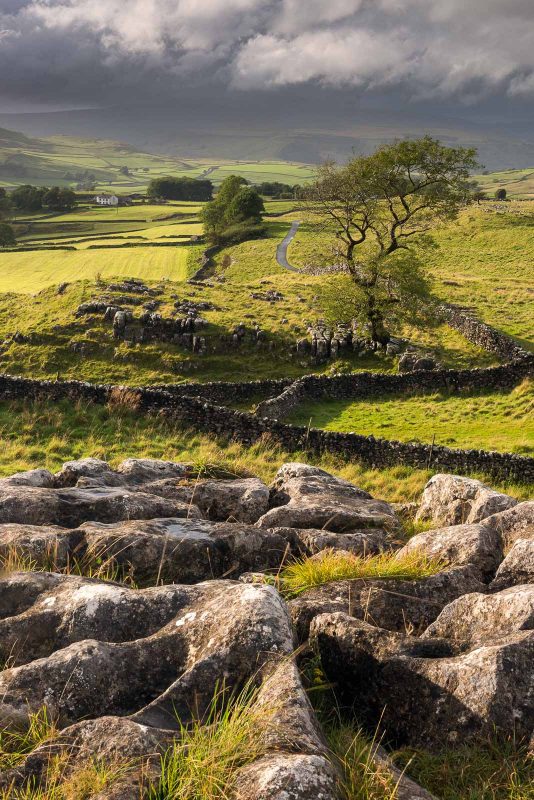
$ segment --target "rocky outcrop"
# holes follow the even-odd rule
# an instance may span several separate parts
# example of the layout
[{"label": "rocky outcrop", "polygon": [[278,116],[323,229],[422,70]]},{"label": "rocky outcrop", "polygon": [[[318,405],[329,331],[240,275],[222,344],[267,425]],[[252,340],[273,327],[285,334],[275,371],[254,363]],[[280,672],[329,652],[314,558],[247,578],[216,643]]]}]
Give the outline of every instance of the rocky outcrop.
[{"label": "rocky outcrop", "polygon": [[375,528],[393,530],[400,525],[391,507],[382,501],[373,500],[369,494],[345,481],[330,475],[321,470],[311,468],[307,465],[290,464],[284,466],[275,478],[272,496],[273,508],[260,518],[256,524],[260,527],[318,528],[334,532],[347,532],[353,530]]},{"label": "rocky outcrop", "polygon": [[380,629],[342,613],[320,615],[312,622],[311,633],[329,680],[335,681],[341,701],[355,713],[371,731],[382,726],[389,742],[397,746],[407,745],[437,749],[498,732],[529,739],[534,721],[534,703],[532,673],[532,661],[534,654],[534,631],[522,631],[492,640],[458,655],[446,639],[413,637]]},{"label": "rocky outcrop", "polygon": [[420,521],[430,520],[434,523],[444,526],[479,522],[487,517],[515,506],[518,501],[506,495],[499,493],[477,480],[454,475],[437,474],[432,477],[426,486],[415,518]]},{"label": "rocky outcrop", "polygon": [[[181,724],[206,712],[224,674],[227,690],[241,688],[247,679],[257,686],[252,705],[257,726],[263,726],[263,754],[237,776],[241,798],[271,797],[285,777],[299,800],[322,796],[326,800],[337,798],[336,777],[291,656],[293,645],[290,623],[282,602],[273,588],[213,581],[194,587],[162,587],[142,592],[80,579],[59,578],[41,587],[21,610],[20,604],[4,608],[2,623],[12,637],[20,633],[32,639],[33,651],[21,651],[20,663],[0,673],[0,725],[26,725],[30,714],[44,707],[64,730],[54,745],[56,754],[77,744],[74,760],[80,760],[80,749],[87,756],[109,756],[119,750],[124,760],[142,755],[152,761],[179,733]],[[0,786],[18,785],[46,766],[46,757],[37,750],[19,769],[0,778]],[[140,775],[128,777],[132,784],[122,798],[139,797],[133,791]],[[14,574],[8,594],[15,599],[14,585],[22,578]]]},{"label": "rocky outcrop", "polygon": [[[57,473],[37,469],[0,479],[0,663],[0,731],[23,731],[44,708],[59,732],[0,774],[0,792],[9,796],[34,784],[49,790],[51,758],[66,764],[61,781],[94,762],[126,765],[112,785],[98,793],[99,800],[139,800],[148,785],[158,786],[163,755],[183,741],[184,731],[192,721],[205,722],[215,695],[221,708],[228,707],[243,689],[257,744],[235,769],[232,792],[237,800],[341,800],[340,765],[329,752],[298,673],[295,655],[305,662],[315,650],[342,713],[373,735],[379,727],[383,745],[441,748],[483,739],[491,734],[527,739],[534,722],[534,597],[532,557],[534,502],[515,503],[501,511],[502,496],[481,485],[455,493],[446,513],[472,513],[477,521],[429,530],[406,541],[394,508],[358,487],[308,463],[284,463],[270,487],[257,478],[205,478],[189,464],[151,459],[127,459],[115,467],[97,458],[68,461]],[[327,573],[316,586],[288,599],[286,564],[305,558],[319,575],[326,550],[338,550],[339,563],[360,563],[354,556],[424,554],[437,560],[428,577],[331,580]],[[434,800],[393,765],[386,751],[372,743],[369,760],[398,783],[396,800]],[[441,476],[441,485],[458,485],[456,476]]]}]

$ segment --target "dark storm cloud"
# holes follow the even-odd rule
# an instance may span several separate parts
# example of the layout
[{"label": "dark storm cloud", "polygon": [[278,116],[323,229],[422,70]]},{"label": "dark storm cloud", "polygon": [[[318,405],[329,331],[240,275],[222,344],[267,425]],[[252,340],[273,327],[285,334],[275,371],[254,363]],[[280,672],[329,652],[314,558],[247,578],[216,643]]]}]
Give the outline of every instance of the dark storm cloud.
[{"label": "dark storm cloud", "polygon": [[0,98],[70,105],[136,101],[155,96],[179,98],[181,87],[197,87],[204,93],[217,93],[224,86],[239,90],[275,90],[282,87],[318,85],[357,89],[360,93],[399,89],[409,98],[419,100],[453,98],[475,103],[488,94],[525,98],[534,94],[534,2],[525,0],[0,0]]}]

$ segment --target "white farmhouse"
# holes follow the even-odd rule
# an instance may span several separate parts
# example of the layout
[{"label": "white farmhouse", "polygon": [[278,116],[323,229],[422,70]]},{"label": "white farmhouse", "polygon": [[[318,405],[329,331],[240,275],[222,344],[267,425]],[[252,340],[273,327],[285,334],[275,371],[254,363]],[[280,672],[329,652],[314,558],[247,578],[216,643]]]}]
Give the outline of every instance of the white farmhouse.
[{"label": "white farmhouse", "polygon": [[112,206],[114,207],[119,205],[119,198],[115,195],[104,194],[100,194],[94,197],[94,202],[97,204],[103,206]]}]

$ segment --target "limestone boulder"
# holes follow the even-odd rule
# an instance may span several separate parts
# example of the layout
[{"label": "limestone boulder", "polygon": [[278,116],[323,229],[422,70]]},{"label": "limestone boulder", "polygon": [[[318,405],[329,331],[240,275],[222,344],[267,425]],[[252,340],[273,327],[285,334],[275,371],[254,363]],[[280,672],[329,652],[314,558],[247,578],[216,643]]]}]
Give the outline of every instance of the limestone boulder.
[{"label": "limestone boulder", "polygon": [[470,565],[446,570],[430,577],[413,581],[376,579],[332,582],[305,592],[288,603],[289,608],[299,642],[304,642],[308,639],[310,624],[315,617],[325,613],[342,612],[384,629],[400,632],[422,633],[449,603],[467,593],[487,591],[485,585],[481,583],[478,571]]},{"label": "limestone boulder", "polygon": [[110,525],[95,523],[87,523],[82,526],[86,544],[86,559],[97,558],[103,554],[121,569],[128,572],[139,585],[150,585],[156,582],[193,583],[219,577],[237,578],[242,572],[271,570],[278,569],[284,558],[291,550],[291,544],[283,537],[273,532],[237,523],[217,523],[203,520],[168,518],[142,521],[127,521]]},{"label": "limestone boulder", "polygon": [[23,568],[46,569],[50,568],[61,569],[65,568],[74,554],[79,553],[82,540],[82,533],[51,525],[28,525],[12,523],[0,524],[0,558],[7,562],[12,569]]},{"label": "limestone boulder", "polygon": [[510,496],[497,492],[477,480],[460,476],[447,474],[436,474],[429,481],[424,490],[416,516],[416,520],[429,520],[440,526],[449,526],[463,524],[477,523],[494,514],[513,507],[519,502]]},{"label": "limestone boulder", "polygon": [[202,514],[196,506],[177,500],[170,500],[141,492],[135,492],[116,487],[98,486],[89,488],[45,489],[13,486],[7,487],[0,487],[0,523],[14,523],[34,525],[56,525],[73,528],[88,520],[110,523],[128,519],[147,519],[159,517],[171,517],[202,518]]},{"label": "limestone boulder", "polygon": [[498,569],[494,579],[490,585],[490,590],[497,591],[517,585],[530,583],[534,585],[534,538],[528,539],[517,539],[503,560]]},{"label": "limestone boulder", "polygon": [[391,506],[384,502],[372,499],[368,493],[345,481],[308,465],[298,464],[285,464],[277,475],[271,489],[271,509],[258,520],[257,526],[269,528],[279,527],[324,529],[331,532],[344,533],[356,530],[371,528],[397,529],[400,525]]},{"label": "limestone boulder", "polygon": [[131,483],[146,483],[166,478],[181,478],[188,477],[191,472],[191,466],[187,464],[147,458],[143,459],[129,458],[120,463],[116,471]]},{"label": "limestone boulder", "polygon": [[[255,688],[250,701],[262,746],[262,755],[237,773],[236,797],[245,800],[282,796],[296,800],[340,800],[338,780],[293,659],[294,643],[286,607],[274,588],[214,580],[194,586],[170,586],[141,591],[91,580],[44,574],[9,577],[9,601],[3,608],[3,635],[35,633],[38,643],[22,662],[0,672],[0,726],[27,726],[30,713],[45,707],[61,728],[58,737],[34,750],[18,767],[0,775],[0,789],[23,789],[32,779],[46,786],[46,767],[51,756],[70,755],[66,776],[89,761],[102,760],[125,763],[131,767],[101,796],[107,800],[138,800],[142,773],[157,784],[161,754],[180,739],[181,724],[205,715],[223,675],[228,693],[250,681]],[[5,598],[4,585],[0,585],[0,597]],[[35,582],[31,592],[26,584]]]},{"label": "limestone boulder", "polygon": [[416,638],[380,629],[342,613],[317,616],[311,624],[311,638],[320,655],[327,678],[334,683],[341,704],[350,707],[370,732],[382,727],[387,741],[396,746],[409,746],[436,749],[467,742],[498,733],[529,740],[534,722],[534,631],[520,631],[478,646],[457,656],[447,640],[435,638]]},{"label": "limestone boulder", "polygon": [[435,621],[422,634],[423,638],[441,637],[455,643],[462,650],[471,649],[475,645],[503,637],[513,632],[534,629],[534,585],[518,585],[493,594],[471,593],[463,595],[446,606]]},{"label": "limestone boulder", "polygon": [[35,469],[17,473],[8,477],[0,479],[0,486],[26,486],[40,488],[51,488],[54,484],[54,476],[49,470],[43,469]]},{"label": "limestone boulder", "polygon": [[485,520],[483,524],[489,527],[494,531],[498,533],[501,538],[503,546],[506,550],[510,549],[517,539],[534,539],[534,501],[526,501],[516,505],[508,510],[495,514]]},{"label": "limestone boulder", "polygon": [[310,557],[326,550],[343,550],[358,555],[366,556],[380,553],[391,549],[393,545],[392,539],[388,532],[380,528],[372,529],[356,530],[349,533],[334,533],[326,530],[316,529],[272,528],[273,532],[278,533],[291,542],[295,553],[303,557]]},{"label": "limestone boulder", "polygon": [[430,530],[413,536],[399,552],[399,556],[418,553],[428,557],[437,559],[451,566],[457,566],[471,564],[478,568],[484,579],[492,579],[504,555],[501,535],[492,525],[481,523],[465,524]]},{"label": "limestone boulder", "polygon": [[119,476],[112,470],[108,463],[100,459],[90,457],[64,463],[61,469],[54,475],[54,485],[59,488],[64,487],[75,487],[80,478],[88,478],[94,480],[102,485],[118,486],[122,483]]},{"label": "limestone boulder", "polygon": [[269,509],[269,489],[262,481],[256,478],[238,478],[233,480],[178,481],[174,479],[165,479],[140,486],[142,491],[189,502],[200,508],[208,519],[216,521],[234,521],[253,524]]}]

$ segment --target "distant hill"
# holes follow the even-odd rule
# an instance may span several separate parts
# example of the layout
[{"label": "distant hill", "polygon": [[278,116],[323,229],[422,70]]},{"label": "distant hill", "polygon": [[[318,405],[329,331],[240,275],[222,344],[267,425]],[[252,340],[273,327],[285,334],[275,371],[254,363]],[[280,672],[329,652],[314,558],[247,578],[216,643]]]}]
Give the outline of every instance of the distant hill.
[{"label": "distant hill", "polygon": [[[138,149],[134,145],[109,139],[66,136],[33,137],[17,131],[0,128],[0,184],[8,187],[25,183],[73,186],[93,181],[97,190],[111,189],[125,194],[144,190],[151,178],[166,174],[187,175],[193,178],[207,176],[217,185],[228,173],[237,172],[255,184],[267,179],[290,183],[306,183],[314,174],[313,164],[327,158],[345,159],[354,152],[370,152],[380,144],[395,137],[410,136],[410,131],[399,126],[393,130],[369,126],[361,128],[358,136],[351,137],[348,132],[337,134],[305,131],[267,136],[257,131],[224,133],[207,131],[194,135],[189,132],[179,133],[180,154],[172,155],[155,154]],[[474,177],[488,194],[493,194],[497,188],[506,188],[510,196],[534,198],[534,168],[502,170]],[[534,145],[523,150],[508,140],[463,139],[449,130],[441,132],[441,139],[450,144],[461,143],[478,147],[490,162],[497,160],[495,148],[510,161],[521,158],[524,165],[534,164]],[[178,149],[176,142],[168,142],[169,151]]]},{"label": "distant hill", "polygon": [[353,153],[366,153],[395,138],[414,137],[429,133],[448,143],[477,147],[482,162],[487,170],[522,169],[534,164],[534,137],[532,125],[511,117],[497,123],[493,119],[438,116],[434,107],[431,111],[405,106],[399,109],[375,108],[356,108],[354,103],[341,103],[339,97],[325,94],[320,109],[304,92],[300,102],[286,102],[282,96],[276,109],[261,95],[243,97],[237,94],[223,96],[216,107],[212,97],[209,103],[194,94],[176,107],[109,108],[18,114],[0,114],[0,125],[39,138],[61,135],[94,140],[127,140],[136,151],[163,154],[187,160],[225,159],[230,160],[280,160],[305,163],[318,163],[330,157],[343,161]]}]

